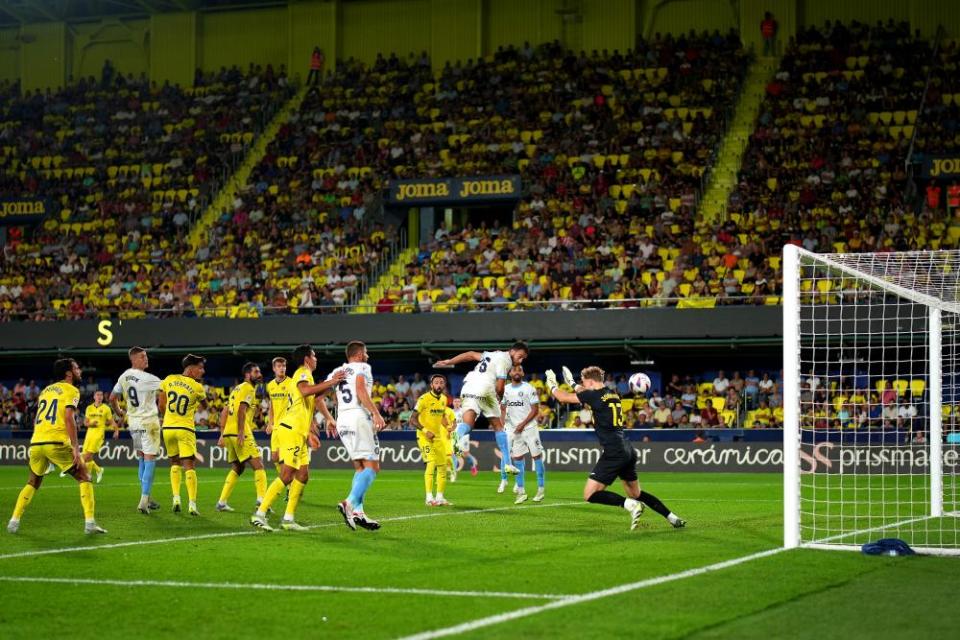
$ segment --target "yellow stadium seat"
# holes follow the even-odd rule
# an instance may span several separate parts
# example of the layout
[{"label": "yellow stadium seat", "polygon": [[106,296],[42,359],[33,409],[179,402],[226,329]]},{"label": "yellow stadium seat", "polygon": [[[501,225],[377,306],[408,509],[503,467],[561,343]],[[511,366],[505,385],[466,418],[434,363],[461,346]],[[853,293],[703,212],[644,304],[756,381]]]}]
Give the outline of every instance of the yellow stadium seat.
[{"label": "yellow stadium seat", "polygon": [[920,397],[925,393],[926,383],[924,379],[911,379],[910,382],[910,391],[913,396]]},{"label": "yellow stadium seat", "polygon": [[903,396],[909,387],[910,383],[907,379],[895,379],[892,383],[893,388],[896,390],[898,396]]}]

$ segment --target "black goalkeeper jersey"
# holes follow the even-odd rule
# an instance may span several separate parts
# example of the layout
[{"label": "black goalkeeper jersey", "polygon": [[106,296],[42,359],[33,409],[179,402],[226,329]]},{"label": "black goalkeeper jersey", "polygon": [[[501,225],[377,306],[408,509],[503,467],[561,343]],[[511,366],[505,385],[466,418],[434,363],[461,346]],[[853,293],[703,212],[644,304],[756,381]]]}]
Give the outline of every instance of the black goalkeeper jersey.
[{"label": "black goalkeeper jersey", "polygon": [[623,413],[620,395],[608,389],[600,390],[583,390],[576,394],[581,403],[590,407],[593,414],[595,433],[605,452],[614,455],[632,455],[633,448],[623,431]]}]

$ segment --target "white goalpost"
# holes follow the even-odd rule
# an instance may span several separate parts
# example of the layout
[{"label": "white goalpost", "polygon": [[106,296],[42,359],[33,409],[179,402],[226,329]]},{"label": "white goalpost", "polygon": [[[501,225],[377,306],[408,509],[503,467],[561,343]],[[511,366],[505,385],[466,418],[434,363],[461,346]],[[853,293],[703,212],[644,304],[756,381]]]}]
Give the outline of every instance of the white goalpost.
[{"label": "white goalpost", "polygon": [[921,553],[960,555],[960,415],[960,250],[818,255],[789,244],[783,254],[784,546],[858,550],[862,544],[881,538],[901,538]]}]

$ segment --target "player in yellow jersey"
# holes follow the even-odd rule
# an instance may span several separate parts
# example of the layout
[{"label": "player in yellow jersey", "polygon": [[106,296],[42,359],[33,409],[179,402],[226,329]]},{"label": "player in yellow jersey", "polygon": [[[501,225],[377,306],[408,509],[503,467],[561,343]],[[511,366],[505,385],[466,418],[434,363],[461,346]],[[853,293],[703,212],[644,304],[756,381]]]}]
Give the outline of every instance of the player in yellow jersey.
[{"label": "player in yellow jersey", "polygon": [[268,419],[266,429],[266,433],[271,436],[270,450],[278,475],[282,467],[279,456],[280,429],[279,425],[286,410],[292,404],[294,395],[297,389],[292,379],[286,376],[287,360],[282,357],[275,357],[272,362],[272,369],[275,375],[275,379],[269,382],[266,387],[270,401],[268,407]]},{"label": "player in yellow jersey", "polygon": [[29,479],[17,499],[7,530],[12,534],[18,531],[22,515],[40,486],[49,464],[55,465],[79,482],[80,497],[85,519],[85,534],[105,534],[105,530],[98,526],[94,518],[95,502],[93,489],[87,469],[82,462],[79,449],[75,416],[79,400],[79,391],[75,385],[80,382],[82,373],[78,364],[72,359],[60,359],[54,362],[54,383],[44,388],[39,395],[34,430],[29,451]]},{"label": "player in yellow jersey", "polygon": [[197,478],[195,468],[195,461],[197,454],[194,416],[199,402],[205,398],[205,391],[200,381],[204,374],[205,357],[189,354],[182,359],[183,374],[170,374],[162,381],[158,398],[159,411],[162,416],[162,430],[165,448],[171,463],[170,477],[173,496],[173,512],[181,512],[180,490],[181,474],[185,477],[189,501],[188,508],[190,515],[199,516],[196,504],[197,494]]},{"label": "player in yellow jersey", "polygon": [[221,436],[218,445],[225,446],[232,468],[228,473],[220,496],[216,506],[217,511],[225,512],[234,511],[227,503],[237,481],[248,463],[254,470],[254,480],[257,497],[257,507],[262,502],[267,486],[266,475],[253,432],[255,427],[254,410],[257,402],[256,395],[256,387],[262,380],[259,366],[249,361],[243,367],[244,382],[238,385],[232,390],[227,404],[222,411],[220,419]]},{"label": "player in yellow jersey", "polygon": [[[445,377],[435,373],[430,379],[430,389],[418,398],[410,422],[417,429],[417,438],[423,460],[426,466],[424,477],[426,493],[426,505],[431,506],[444,506],[450,504],[443,495],[447,480],[447,468],[451,461],[452,447],[450,440],[450,431],[456,426],[455,417],[450,416],[453,412],[448,407],[445,391],[446,383]],[[436,495],[433,491],[434,475],[436,479]]]},{"label": "player in yellow jersey", "polygon": [[105,431],[108,426],[113,426],[113,437],[115,441],[119,436],[119,425],[114,421],[111,408],[103,402],[104,392],[97,390],[94,394],[94,403],[87,406],[84,414],[86,431],[82,451],[82,458],[91,478],[95,478],[95,483],[100,483],[103,473],[103,469],[94,460],[105,440]]},{"label": "player in yellow jersey", "polygon": [[314,417],[315,396],[327,392],[345,378],[345,373],[339,372],[328,380],[315,385],[313,374],[318,362],[315,353],[310,345],[301,345],[295,349],[292,355],[292,361],[298,368],[292,378],[297,390],[292,397],[292,401],[280,420],[279,454],[282,465],[280,476],[271,483],[263,500],[250,521],[253,526],[266,530],[272,530],[266,518],[266,514],[284,487],[290,487],[287,505],[281,526],[285,530],[301,531],[306,529],[295,522],[294,516],[301,495],[309,477],[310,441],[318,442]]}]

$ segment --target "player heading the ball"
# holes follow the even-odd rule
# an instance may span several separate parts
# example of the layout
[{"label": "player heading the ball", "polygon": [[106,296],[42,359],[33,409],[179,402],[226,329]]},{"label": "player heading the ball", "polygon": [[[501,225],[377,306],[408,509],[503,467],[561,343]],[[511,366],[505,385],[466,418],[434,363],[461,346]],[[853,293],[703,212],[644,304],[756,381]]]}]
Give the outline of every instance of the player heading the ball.
[{"label": "player heading the ball", "polygon": [[497,491],[502,493],[507,485],[507,473],[516,474],[518,470],[510,462],[509,444],[501,416],[500,406],[509,372],[513,366],[522,364],[529,354],[529,348],[525,342],[519,341],[514,343],[508,351],[468,351],[448,359],[437,361],[433,366],[437,368],[448,368],[464,362],[476,362],[475,368],[465,377],[460,396],[463,410],[462,422],[457,426],[456,435],[458,439],[470,433],[478,416],[483,415],[489,422],[495,433],[496,443],[501,455],[501,481]]}]

